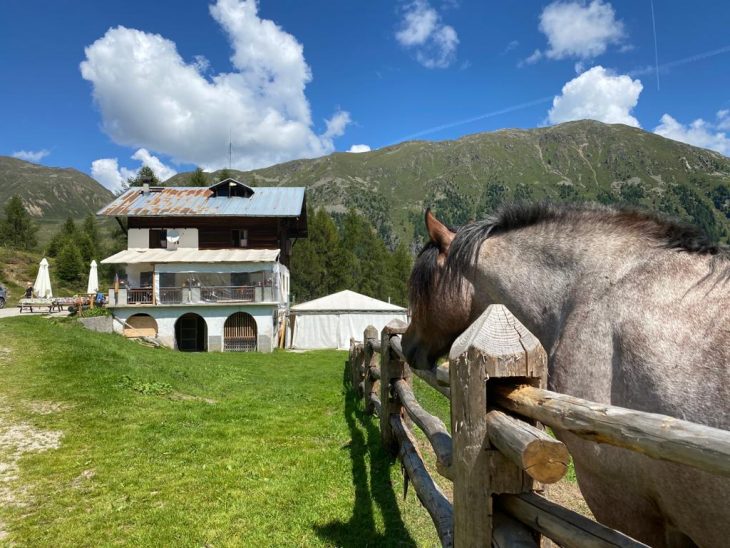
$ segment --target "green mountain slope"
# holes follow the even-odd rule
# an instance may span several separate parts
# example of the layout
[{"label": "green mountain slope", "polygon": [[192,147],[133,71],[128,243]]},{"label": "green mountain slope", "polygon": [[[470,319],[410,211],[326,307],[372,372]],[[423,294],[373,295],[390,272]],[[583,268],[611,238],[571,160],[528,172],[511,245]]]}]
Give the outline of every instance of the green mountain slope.
[{"label": "green mountain slope", "polygon": [[[472,135],[453,141],[434,142],[412,141],[361,154],[337,153],[318,159],[294,161],[250,172],[229,171],[230,175],[255,185],[308,186],[308,203],[338,215],[353,206],[369,217],[391,244],[401,240],[417,243],[422,239],[421,217],[424,207],[432,206],[440,217],[455,225],[486,214],[502,201],[527,199],[588,200],[642,206],[687,219],[700,225],[718,239],[727,240],[730,228],[730,159],[714,152],[673,141],[633,127],[580,120],[551,127],[526,130],[510,129]],[[180,173],[165,184],[186,184],[190,173]],[[209,175],[212,181],[217,172]]]},{"label": "green mountain slope", "polygon": [[69,168],[50,168],[10,157],[0,156],[0,203],[5,204],[15,193],[20,196],[26,208],[32,216],[44,222],[50,222],[64,219],[69,215],[75,218],[80,218],[91,212],[95,212],[113,199],[113,194],[91,177],[75,169]]}]

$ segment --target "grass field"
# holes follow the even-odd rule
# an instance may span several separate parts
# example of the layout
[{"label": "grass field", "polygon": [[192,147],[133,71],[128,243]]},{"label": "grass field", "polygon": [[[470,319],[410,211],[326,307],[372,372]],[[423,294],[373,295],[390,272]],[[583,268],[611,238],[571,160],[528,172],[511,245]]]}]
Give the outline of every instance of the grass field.
[{"label": "grass field", "polygon": [[[411,490],[403,501],[401,470],[380,449],[378,423],[362,414],[361,407],[343,386],[345,353],[332,351],[262,354],[186,354],[143,347],[117,336],[88,332],[71,320],[25,317],[0,320],[0,544],[76,546],[123,545],[146,546],[313,546],[437,546],[433,524]],[[426,390],[425,406],[444,414],[447,404],[437,393]]]}]

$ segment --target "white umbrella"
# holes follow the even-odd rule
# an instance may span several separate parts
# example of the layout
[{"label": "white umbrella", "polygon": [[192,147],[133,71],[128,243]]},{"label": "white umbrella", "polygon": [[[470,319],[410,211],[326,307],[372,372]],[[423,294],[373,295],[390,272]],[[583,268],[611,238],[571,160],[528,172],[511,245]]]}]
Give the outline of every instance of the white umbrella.
[{"label": "white umbrella", "polygon": [[95,260],[92,260],[91,265],[88,284],[87,289],[87,294],[96,294],[98,290],[99,286],[97,268],[97,264]]},{"label": "white umbrella", "polygon": [[52,298],[52,291],[49,272],[49,265],[47,260],[44,257],[41,262],[36,280],[34,286],[34,291],[37,296],[41,298]]}]

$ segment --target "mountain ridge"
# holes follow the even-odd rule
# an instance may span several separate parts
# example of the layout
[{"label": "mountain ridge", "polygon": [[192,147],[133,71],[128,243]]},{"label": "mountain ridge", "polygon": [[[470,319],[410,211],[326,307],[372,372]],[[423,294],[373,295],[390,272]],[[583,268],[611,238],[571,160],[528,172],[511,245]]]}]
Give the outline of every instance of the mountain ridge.
[{"label": "mountain ridge", "polygon": [[[629,126],[584,120],[542,128],[526,129],[507,128],[491,132],[470,134],[450,141],[410,141],[363,153],[336,152],[321,158],[296,160],[252,171],[227,170],[230,175],[253,185],[307,186],[309,205],[324,208],[336,217],[352,206],[368,217],[392,246],[401,241],[410,241],[415,249],[423,241],[422,210],[429,205],[446,222],[458,225],[483,215],[504,201],[548,199],[558,201],[584,200],[632,205],[674,216],[699,224],[714,238],[727,241],[730,229],[730,159],[714,151],[699,148]],[[190,173],[180,173],[167,180],[166,184],[183,185],[190,179]],[[222,169],[205,175],[212,183]]]},{"label": "mountain ridge", "polygon": [[34,218],[45,221],[63,220],[67,217],[80,218],[89,213],[94,213],[104,205],[113,199],[113,193],[89,176],[73,168],[48,167],[7,156],[0,156],[0,203],[5,203],[14,195],[19,195],[25,207]]}]

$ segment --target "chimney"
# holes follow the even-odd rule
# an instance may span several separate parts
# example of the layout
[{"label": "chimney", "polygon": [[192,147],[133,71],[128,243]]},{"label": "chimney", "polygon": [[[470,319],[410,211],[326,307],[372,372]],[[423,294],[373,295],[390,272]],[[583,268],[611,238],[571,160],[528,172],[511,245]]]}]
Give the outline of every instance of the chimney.
[{"label": "chimney", "polygon": [[144,182],[142,186],[142,194],[145,195],[149,194],[150,190],[150,186],[148,182]]}]

